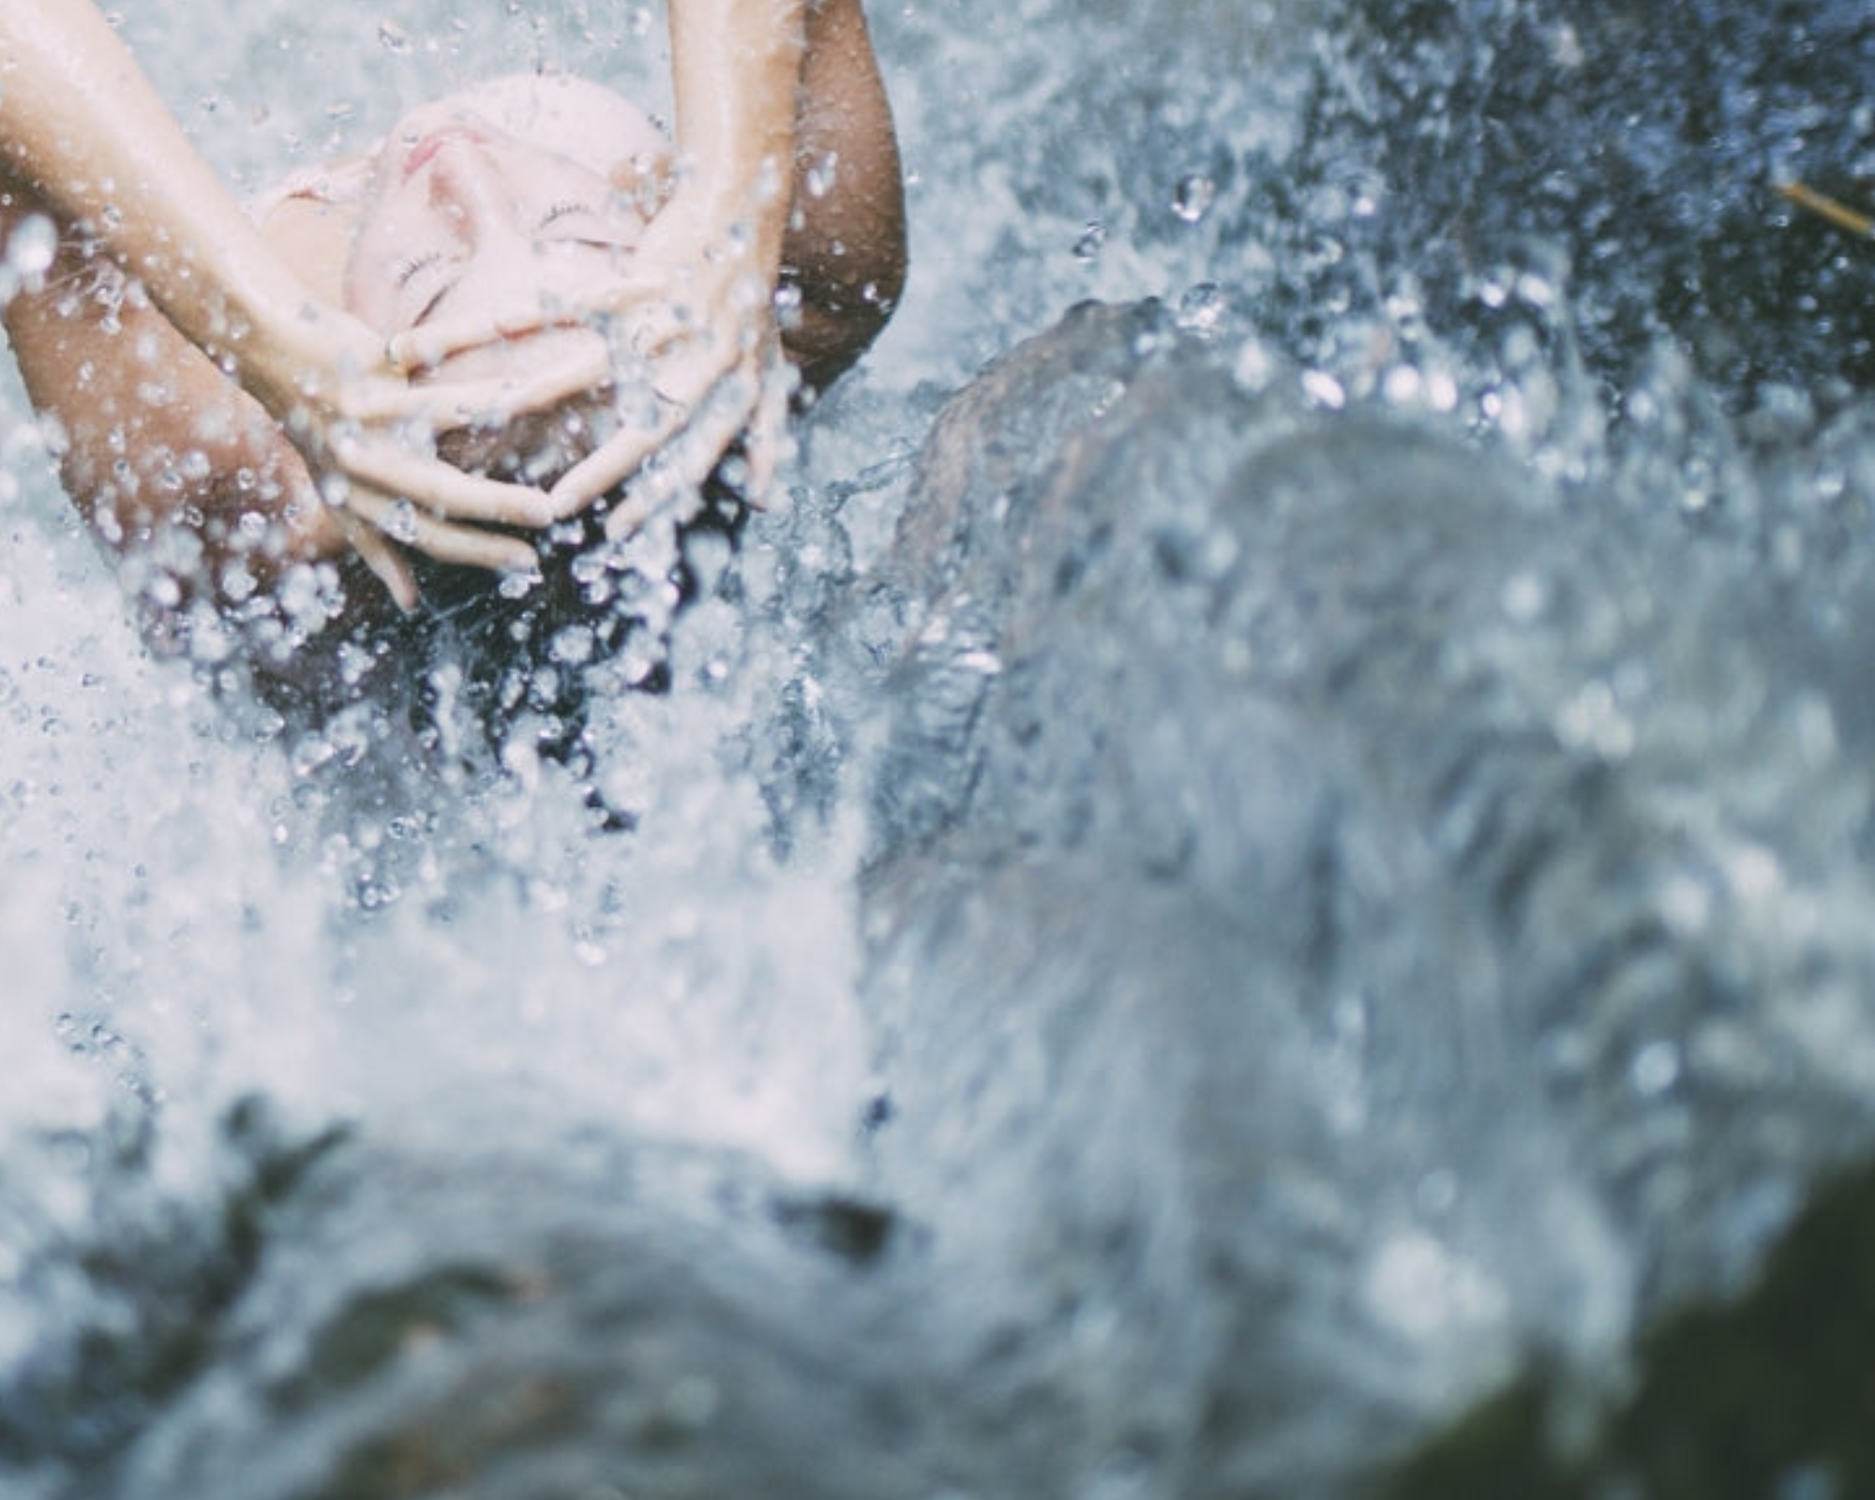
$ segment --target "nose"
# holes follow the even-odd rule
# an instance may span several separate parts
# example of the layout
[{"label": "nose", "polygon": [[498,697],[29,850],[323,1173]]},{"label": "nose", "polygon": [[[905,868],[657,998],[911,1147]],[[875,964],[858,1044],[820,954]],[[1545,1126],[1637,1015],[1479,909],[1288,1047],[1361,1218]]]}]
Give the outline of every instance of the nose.
[{"label": "nose", "polygon": [[468,134],[451,132],[429,146],[422,163],[429,166],[428,192],[432,205],[456,221],[467,237],[479,246],[493,239],[517,237],[516,208],[498,162],[483,142]]}]

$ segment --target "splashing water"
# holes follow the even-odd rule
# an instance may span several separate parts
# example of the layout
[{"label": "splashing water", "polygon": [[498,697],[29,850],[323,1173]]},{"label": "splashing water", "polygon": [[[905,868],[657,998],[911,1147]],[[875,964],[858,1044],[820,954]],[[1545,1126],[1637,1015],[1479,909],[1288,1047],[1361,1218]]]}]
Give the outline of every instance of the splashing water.
[{"label": "splashing water", "polygon": [[[27,1496],[444,1494],[469,1475],[516,1493],[708,1489],[852,1493],[1331,1494],[1538,1345],[1594,1360],[1656,1304],[1742,1279],[1821,1167],[1874,1141],[1860,666],[1875,439],[1866,398],[1875,256],[1768,191],[1785,174],[1850,185],[1875,162],[1875,27],[1852,5],[1680,8],[1666,38],[1643,7],[1471,0],[1172,6],[925,0],[869,10],[904,138],[915,280],[885,339],[808,420],[787,506],[689,554],[699,597],[673,621],[667,692],[595,692],[588,771],[552,757],[526,703],[498,754],[435,678],[445,756],[401,761],[381,704],[304,731],[244,693],[209,633],[190,662],[154,659],[59,491],[17,384],[0,393],[8,626],[0,651],[0,930],[10,962],[0,1114],[0,1487]],[[516,6],[469,23],[433,4],[163,8],[140,0],[121,24],[204,148],[242,189],[358,142],[421,98],[514,67],[571,66],[663,107],[658,31],[636,7]],[[1170,308],[1102,328],[1075,363],[915,462],[947,393],[1085,298]],[[1032,470],[981,477],[1053,444],[1080,464],[1087,515],[1143,515],[1111,563]],[[1419,532],[1347,480],[1396,470],[1432,494],[1475,459],[1477,489]],[[1250,453],[1315,504],[1254,520],[1197,513]],[[973,479],[953,554],[917,512]],[[6,248],[0,296],[46,269],[32,230]],[[644,677],[568,637],[554,670]],[[1402,575],[1411,587],[1380,647],[1357,632]]]}]

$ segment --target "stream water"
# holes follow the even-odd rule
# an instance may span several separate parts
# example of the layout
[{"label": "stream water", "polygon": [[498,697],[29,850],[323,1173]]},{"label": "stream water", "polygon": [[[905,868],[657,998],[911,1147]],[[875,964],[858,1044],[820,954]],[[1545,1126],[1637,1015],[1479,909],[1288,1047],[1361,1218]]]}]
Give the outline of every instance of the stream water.
[{"label": "stream water", "polygon": [[[591,687],[587,760],[545,756],[525,704],[494,749],[450,696],[466,666],[437,665],[443,756],[401,757],[373,699],[306,730],[242,689],[232,641],[204,629],[180,662],[145,650],[115,578],[58,493],[18,384],[0,385],[0,952],[0,1492],[26,1500],[707,1495],[1335,1495],[1533,1356],[1617,1385],[1623,1343],[1657,1309],[1742,1284],[1819,1173],[1875,1145],[1869,782],[1875,250],[1784,205],[1770,184],[1796,174],[1849,198],[1875,177],[1875,23],[1859,3],[1649,6],[1553,0],[910,1],[870,9],[910,172],[914,281],[889,333],[804,424],[784,506],[690,550],[699,592],[671,625],[668,692],[631,691],[643,662],[557,663]],[[548,63],[661,100],[662,16],[633,6],[123,2],[120,23],[205,152],[242,188],[366,138],[411,103],[476,77]]]}]

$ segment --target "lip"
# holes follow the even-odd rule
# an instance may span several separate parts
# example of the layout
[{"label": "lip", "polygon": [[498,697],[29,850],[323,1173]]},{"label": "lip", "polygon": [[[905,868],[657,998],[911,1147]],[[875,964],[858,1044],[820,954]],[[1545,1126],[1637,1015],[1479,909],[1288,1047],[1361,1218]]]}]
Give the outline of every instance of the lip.
[{"label": "lip", "polygon": [[404,163],[402,173],[406,181],[448,145],[458,142],[480,145],[486,143],[486,136],[468,126],[452,125],[439,128],[422,137],[411,150]]}]

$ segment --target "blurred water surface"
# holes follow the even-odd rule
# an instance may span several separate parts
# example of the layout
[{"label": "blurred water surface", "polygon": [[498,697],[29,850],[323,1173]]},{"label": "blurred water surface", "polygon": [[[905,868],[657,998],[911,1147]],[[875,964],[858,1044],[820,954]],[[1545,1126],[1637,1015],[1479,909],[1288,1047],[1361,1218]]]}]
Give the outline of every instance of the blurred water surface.
[{"label": "blurred water surface", "polygon": [[[1875,26],[1856,4],[1650,7],[1519,0],[1166,5],[921,0],[871,8],[910,172],[914,283],[886,338],[806,423],[786,506],[692,552],[701,595],[672,626],[669,692],[626,691],[596,665],[587,761],[558,761],[524,708],[498,748],[444,704],[446,755],[401,759],[372,700],[308,731],[241,689],[213,631],[181,662],[142,649],[120,586],[67,511],[16,383],[1,389],[0,928],[11,970],[0,1020],[0,1478],[21,1497],[717,1494],[1287,1495],[1340,1492],[1535,1351],[1608,1375],[1637,1321],[1679,1298],[1739,1285],[1820,1172],[1870,1145],[1868,522],[1875,481],[1866,246],[1784,208],[1770,184],[1799,172],[1846,196],[1875,174]],[[411,103],[496,71],[569,66],[663,107],[662,15],[629,5],[130,4],[120,22],[202,147],[241,188],[368,139]],[[946,407],[981,367],[1081,311]]]}]

